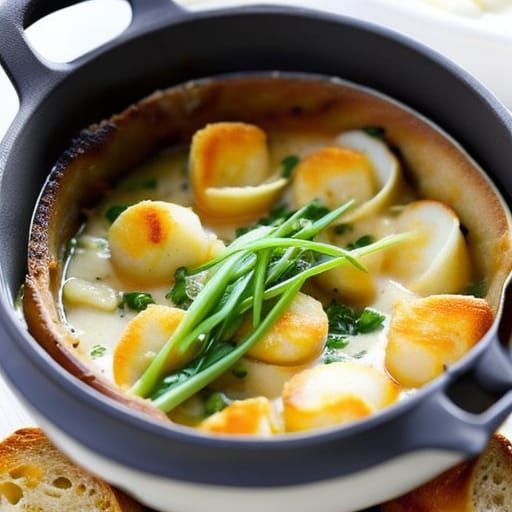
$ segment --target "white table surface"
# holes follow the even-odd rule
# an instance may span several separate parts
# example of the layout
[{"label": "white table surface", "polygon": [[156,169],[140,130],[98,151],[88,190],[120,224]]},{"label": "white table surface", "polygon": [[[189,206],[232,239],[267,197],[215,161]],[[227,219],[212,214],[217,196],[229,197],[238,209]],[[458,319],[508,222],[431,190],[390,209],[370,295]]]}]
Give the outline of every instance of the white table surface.
[{"label": "white table surface", "polygon": [[[38,23],[26,32],[32,44],[47,57],[60,62],[69,61],[120,32],[129,24],[131,16],[129,8],[123,0],[91,0],[57,15],[45,23]],[[302,6],[322,8],[332,11],[339,11],[386,24],[432,44],[475,73],[488,84],[495,87],[495,91],[512,107],[512,66],[504,66],[500,61],[487,62],[481,53],[468,51],[468,37],[455,41],[442,34],[432,40],[432,34],[423,29],[417,11],[410,19],[397,10],[398,0],[300,0]],[[0,439],[16,429],[35,424],[0,376]],[[4,135],[18,108],[17,97],[4,72],[0,68],[0,138]],[[480,44],[487,45],[497,35],[502,43],[512,32],[512,23],[492,25],[486,17],[485,23],[492,27],[491,38],[487,29],[473,32],[473,49],[477,49]],[[180,0],[194,9],[214,5],[236,5],[245,2],[233,0]],[[439,23],[444,24],[452,21],[453,16],[430,9],[429,22],[439,16]],[[473,30],[477,21],[472,19],[455,20],[464,27],[464,31]],[[512,37],[504,48],[508,53],[508,62],[512,62]],[[298,0],[282,0],[278,3],[299,4]],[[277,3],[267,0],[259,0],[259,3]],[[94,30],[89,29],[94,22]]]}]

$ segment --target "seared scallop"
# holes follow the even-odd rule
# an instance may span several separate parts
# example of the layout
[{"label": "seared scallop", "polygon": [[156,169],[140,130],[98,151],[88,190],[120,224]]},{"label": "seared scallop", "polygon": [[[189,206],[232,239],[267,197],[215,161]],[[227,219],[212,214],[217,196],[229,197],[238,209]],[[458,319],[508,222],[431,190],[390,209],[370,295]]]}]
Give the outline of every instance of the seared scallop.
[{"label": "seared scallop", "polygon": [[175,204],[158,201],[142,201],[122,212],[109,229],[108,237],[110,245],[112,262],[115,268],[125,276],[136,282],[146,284],[163,284],[171,281],[177,268],[184,266],[192,266],[202,263],[208,258],[214,239],[208,236],[202,227],[198,216],[190,209]]},{"label": "seared scallop", "polygon": [[340,134],[334,141],[336,145],[320,149],[305,157],[295,170],[292,191],[293,200],[297,208],[316,198],[331,209],[351,199],[356,199],[356,208],[343,217],[343,222],[352,222],[377,213],[390,204],[399,189],[401,178],[400,168],[397,160],[385,143],[358,130]]},{"label": "seared scallop", "polygon": [[190,155],[190,164],[191,180],[196,203],[199,209],[214,217],[243,217],[252,216],[265,211],[277,200],[287,182],[285,179],[271,177],[266,136],[265,132],[256,126],[243,123],[224,122],[211,124],[196,132],[192,140]]},{"label": "seared scallop", "polygon": [[283,411],[285,430],[290,432],[310,430],[316,428],[340,425],[360,420],[390,405],[398,399],[399,388],[382,372],[372,367],[349,362],[337,362],[331,364],[318,366],[304,371],[296,375],[285,385],[283,393]]},{"label": "seared scallop", "polygon": [[386,369],[392,377],[403,386],[411,388],[422,386],[442,374],[446,366],[460,359],[489,329],[493,321],[493,315],[485,300],[469,296],[453,295],[437,295],[424,298],[400,302],[394,307],[390,324],[385,360]]},{"label": "seared scallop", "polygon": [[326,206],[333,209],[351,199],[355,199],[359,205],[371,198],[376,193],[376,185],[374,173],[371,163],[365,156],[358,152],[349,149],[336,147],[325,147],[310,154],[301,160],[295,169],[292,187],[292,195],[295,206],[300,207],[317,198]]},{"label": "seared scallop", "polygon": [[343,222],[353,222],[377,213],[390,205],[400,189],[402,183],[400,166],[397,159],[382,140],[371,136],[360,130],[355,130],[342,133],[336,139],[336,143],[343,147],[364,155],[372,165],[373,174],[377,189],[376,193],[364,203],[344,217]]},{"label": "seared scallop", "polygon": [[409,204],[397,219],[396,228],[397,232],[411,232],[411,239],[387,251],[385,267],[390,274],[412,291],[421,295],[426,295],[444,293],[456,293],[462,290],[468,283],[471,277],[471,269],[468,251],[458,218],[454,211],[444,204],[433,200],[422,200]]},{"label": "seared scallop", "polygon": [[257,397],[249,399],[236,401],[231,404],[221,411],[214,414],[202,422],[199,426],[199,430],[210,433],[219,434],[257,435],[258,436],[269,437],[278,430],[272,406],[268,399],[264,397]]},{"label": "seared scallop", "polygon": [[[176,329],[186,312],[177,308],[160,305],[149,305],[145,310],[137,314],[127,325],[114,351],[113,364],[114,381],[122,388],[129,388],[137,381]],[[166,371],[182,366],[193,356],[196,347],[192,347],[186,354],[171,353],[166,365]]]},{"label": "seared scallop", "polygon": [[[266,363],[277,365],[301,365],[319,356],[323,348],[328,332],[328,320],[320,302],[308,295],[299,293],[290,306],[263,337],[250,349],[247,356]],[[252,316],[249,315],[236,335],[236,340],[241,340],[252,331]]]}]

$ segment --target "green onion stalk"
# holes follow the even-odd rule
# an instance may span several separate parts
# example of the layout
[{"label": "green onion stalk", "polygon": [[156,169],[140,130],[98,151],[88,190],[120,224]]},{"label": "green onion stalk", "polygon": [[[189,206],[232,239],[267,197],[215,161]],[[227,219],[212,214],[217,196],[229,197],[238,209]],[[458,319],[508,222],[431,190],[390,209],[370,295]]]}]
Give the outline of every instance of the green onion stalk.
[{"label": "green onion stalk", "polygon": [[[408,234],[391,235],[364,247],[349,250],[311,240],[352,207],[354,202],[350,201],[335,210],[327,212],[319,218],[312,219],[312,212],[318,212],[318,202],[310,203],[274,225],[256,227],[234,240],[221,255],[200,266],[187,271],[187,276],[206,275],[205,284],[193,299],[183,319],[131,390],[136,395],[150,398],[157,407],[168,412],[207,386],[237,363],[268,331],[287,309],[307,279],[345,264],[350,264],[363,271],[367,271],[359,258],[388,248],[410,238]],[[195,358],[184,367],[166,376],[166,363],[172,353],[184,354],[194,345],[197,349]],[[243,314],[252,310],[253,331],[237,344],[232,343],[232,337],[240,325]],[[306,252],[313,255],[306,263],[292,267]]]}]

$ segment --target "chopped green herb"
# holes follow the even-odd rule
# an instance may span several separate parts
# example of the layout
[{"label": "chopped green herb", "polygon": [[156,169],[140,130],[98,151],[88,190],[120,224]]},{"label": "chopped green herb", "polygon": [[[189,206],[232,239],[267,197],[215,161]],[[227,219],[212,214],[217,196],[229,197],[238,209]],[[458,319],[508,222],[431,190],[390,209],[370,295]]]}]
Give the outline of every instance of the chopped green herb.
[{"label": "chopped green herb", "polygon": [[345,335],[356,335],[357,331],[356,327],[357,315],[352,309],[345,305],[337,302],[333,300],[327,307],[325,310],[328,318],[329,328],[329,334]]},{"label": "chopped green herb", "polygon": [[106,211],[105,216],[109,221],[110,223],[114,223],[117,218],[128,208],[128,205],[116,205],[112,206]]},{"label": "chopped green herb", "polygon": [[351,224],[346,223],[342,224],[339,224],[333,227],[333,230],[336,235],[343,235],[352,231],[353,229],[353,225]]},{"label": "chopped green herb", "polygon": [[281,176],[284,178],[290,178],[295,168],[298,164],[300,162],[300,158],[296,155],[290,155],[286,157],[281,161]]},{"label": "chopped green herb", "polygon": [[220,392],[214,392],[208,397],[204,403],[204,415],[209,416],[221,411],[230,404],[231,401],[226,397],[226,395]]},{"label": "chopped green herb", "polygon": [[367,353],[367,350],[360,350],[362,351],[355,353],[357,354],[352,355],[352,358],[356,359],[360,359],[364,357]]},{"label": "chopped green herb", "polygon": [[329,364],[337,362],[346,361],[350,358],[350,357],[343,353],[339,353],[335,351],[326,350],[323,355],[322,360],[324,364]]},{"label": "chopped green herb", "polygon": [[203,275],[195,275],[189,276],[185,267],[181,267],[176,270],[174,284],[170,291],[166,295],[166,299],[171,300],[175,306],[185,310],[189,308],[192,302],[201,290],[203,286]]},{"label": "chopped green herb", "polygon": [[365,308],[360,314],[356,321],[356,328],[358,332],[362,334],[369,333],[382,328],[385,317],[386,316],[371,308]]},{"label": "chopped green herb", "polygon": [[326,345],[327,349],[330,349],[335,350],[345,348],[348,344],[349,342],[346,336],[334,333],[330,333],[327,338]]},{"label": "chopped green herb", "polygon": [[96,344],[91,348],[90,353],[91,358],[96,359],[101,357],[105,355],[107,349],[104,345]]},{"label": "chopped green herb", "polygon": [[232,374],[237,378],[242,379],[246,377],[248,373],[248,372],[245,368],[241,367],[237,367],[232,369]]},{"label": "chopped green herb", "polygon": [[156,178],[150,177],[134,177],[128,179],[122,183],[121,188],[130,191],[135,191],[141,189],[155,189],[157,186],[157,182]]},{"label": "chopped green herb", "polygon": [[174,305],[182,309],[188,309],[191,303],[191,301],[186,292],[186,280],[187,272],[185,267],[181,267],[176,270],[175,275],[175,279],[174,284],[170,291],[166,295],[166,299],[171,300]]},{"label": "chopped green herb", "polygon": [[385,128],[384,128],[380,126],[366,126],[368,127],[363,127],[362,130],[363,131],[367,134],[373,137],[379,138],[383,138],[385,136],[386,132]]},{"label": "chopped green herb", "polygon": [[374,237],[368,234],[362,236],[353,242],[349,243],[346,247],[348,250],[352,250],[364,247],[374,243]]},{"label": "chopped green herb", "polygon": [[146,309],[148,305],[156,303],[155,302],[151,294],[143,292],[129,292],[127,293],[123,293],[123,297],[122,304],[125,305],[125,304],[131,309],[137,311],[142,311]]},{"label": "chopped green herb", "polygon": [[332,301],[325,310],[328,318],[329,328],[329,332],[326,347],[327,349],[344,348],[348,343],[346,336],[354,336],[360,334],[366,334],[382,328],[385,316],[372,308],[366,308],[358,313],[351,308],[335,301]]},{"label": "chopped green herb", "polygon": [[155,400],[164,395],[171,390],[176,388],[187,381],[198,373],[201,368],[205,368],[217,362],[233,351],[235,347],[229,344],[223,343],[219,343],[208,352],[190,362],[186,367],[176,371],[161,379],[151,396],[151,400]]},{"label": "chopped green herb", "polygon": [[464,289],[462,293],[464,295],[471,295],[478,298],[482,298],[485,297],[487,290],[487,286],[486,281],[483,279],[478,281],[471,284]]}]

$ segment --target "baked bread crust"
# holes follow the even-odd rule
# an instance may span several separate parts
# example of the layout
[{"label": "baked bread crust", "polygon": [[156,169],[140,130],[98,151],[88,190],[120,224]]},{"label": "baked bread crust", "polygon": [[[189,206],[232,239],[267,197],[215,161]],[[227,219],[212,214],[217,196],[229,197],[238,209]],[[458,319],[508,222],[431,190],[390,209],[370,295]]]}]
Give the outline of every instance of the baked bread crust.
[{"label": "baked bread crust", "polygon": [[485,452],[476,459],[461,464],[443,473],[435,479],[403,496],[380,506],[383,512],[512,512],[512,443],[500,434],[494,434]]},{"label": "baked bread crust", "polygon": [[0,509],[5,512],[28,512],[86,510],[90,512],[144,512],[144,508],[122,492],[112,488],[106,483],[76,466],[65,456],[56,449],[39,428],[24,428],[15,432],[0,444]]}]

